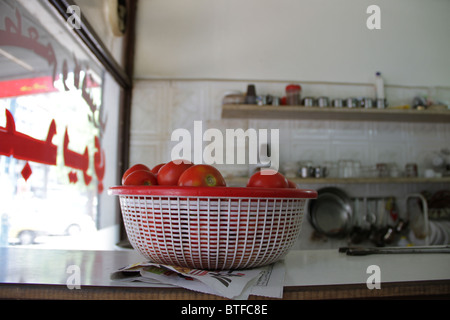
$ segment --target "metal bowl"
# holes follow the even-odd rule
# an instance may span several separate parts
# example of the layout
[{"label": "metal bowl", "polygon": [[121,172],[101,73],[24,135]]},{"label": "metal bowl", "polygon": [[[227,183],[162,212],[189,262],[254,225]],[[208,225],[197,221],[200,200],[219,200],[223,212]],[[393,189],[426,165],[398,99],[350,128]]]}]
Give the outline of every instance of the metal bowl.
[{"label": "metal bowl", "polygon": [[311,200],[309,206],[309,212],[308,217],[311,224],[316,231],[329,237],[341,238],[346,236],[351,229],[352,216],[353,214],[350,199],[345,192],[337,188],[325,188],[318,190],[318,199]]}]

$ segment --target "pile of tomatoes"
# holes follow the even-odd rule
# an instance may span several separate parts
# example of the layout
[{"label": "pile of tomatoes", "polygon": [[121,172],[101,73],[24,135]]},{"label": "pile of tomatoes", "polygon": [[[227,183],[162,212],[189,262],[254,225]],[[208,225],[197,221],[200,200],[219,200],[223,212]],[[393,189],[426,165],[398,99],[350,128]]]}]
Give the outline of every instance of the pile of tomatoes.
[{"label": "pile of tomatoes", "polygon": [[[137,185],[140,186],[152,186],[156,185],[175,186],[198,187],[226,187],[226,182],[220,171],[211,165],[203,164],[194,164],[189,161],[180,159],[156,165],[152,169],[143,164],[137,164],[132,166],[123,174],[122,181],[122,185],[127,186]],[[297,188],[297,185],[275,170],[265,169],[265,171],[259,171],[253,174],[247,182],[247,187],[278,188]]]}]

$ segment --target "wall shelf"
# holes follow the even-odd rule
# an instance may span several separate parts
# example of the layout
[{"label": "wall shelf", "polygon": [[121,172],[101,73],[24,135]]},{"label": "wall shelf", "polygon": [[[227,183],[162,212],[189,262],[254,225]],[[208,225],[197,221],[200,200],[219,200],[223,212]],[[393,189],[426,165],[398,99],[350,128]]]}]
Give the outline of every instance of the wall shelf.
[{"label": "wall shelf", "polygon": [[[367,183],[376,184],[406,184],[429,183],[450,183],[450,177],[431,178],[419,177],[390,177],[382,178],[378,177],[362,178],[302,178],[299,177],[290,179],[294,182],[300,185],[305,184],[363,184]],[[245,185],[249,178],[247,177],[231,177],[225,179],[229,185]]]},{"label": "wall shelf", "polygon": [[[346,108],[329,108],[297,106],[263,106],[243,104],[226,104],[222,106],[222,118],[235,119],[270,119],[325,120],[369,121],[417,122],[444,123],[450,123],[450,111],[444,107],[433,109],[422,110],[393,108],[381,109],[374,108],[370,109],[356,108],[352,109]],[[450,177],[432,178],[419,177],[415,178],[407,177],[390,178],[392,177],[383,178],[375,177],[373,178],[296,178],[290,179],[299,184],[397,184],[438,183],[450,183]],[[248,177],[234,177],[226,179],[229,185],[244,185],[248,182]]]},{"label": "wall shelf", "polygon": [[318,107],[292,106],[263,106],[243,104],[229,104],[222,106],[222,118],[267,119],[327,120],[343,120],[352,121],[356,120],[363,121],[385,121],[408,122],[419,122],[450,123],[450,110],[446,109],[442,107],[430,110],[402,109],[391,108],[383,109],[346,108]]}]

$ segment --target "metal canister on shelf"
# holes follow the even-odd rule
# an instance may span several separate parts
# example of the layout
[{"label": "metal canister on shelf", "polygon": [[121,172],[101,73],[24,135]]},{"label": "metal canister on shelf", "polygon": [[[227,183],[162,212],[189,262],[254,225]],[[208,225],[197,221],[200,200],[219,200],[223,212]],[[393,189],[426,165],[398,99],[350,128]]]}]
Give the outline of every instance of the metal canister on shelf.
[{"label": "metal canister on shelf", "polygon": [[338,98],[334,99],[332,101],[332,106],[338,108],[344,107],[343,106],[343,100]]},{"label": "metal canister on shelf", "polygon": [[368,109],[366,108],[372,108],[373,106],[373,100],[370,98],[362,98],[361,101],[361,107]]},{"label": "metal canister on shelf", "polygon": [[260,106],[266,105],[267,103],[266,96],[264,95],[260,95],[258,96],[257,96],[256,100],[256,104]]},{"label": "metal canister on shelf", "polygon": [[291,84],[286,86],[286,99],[287,105],[300,105],[300,98],[301,86],[296,84]]},{"label": "metal canister on shelf", "polygon": [[387,163],[377,163],[376,166],[378,172],[378,176],[381,177],[387,177],[389,174],[388,166]]},{"label": "metal canister on shelf", "polygon": [[256,89],[254,84],[249,84],[247,88],[247,92],[245,98],[245,103],[248,104],[256,104],[257,97],[256,94]]},{"label": "metal canister on shelf", "polygon": [[272,99],[271,105],[274,106],[279,106],[280,104],[280,99],[279,97],[275,97],[275,95]]},{"label": "metal canister on shelf", "polygon": [[314,177],[317,178],[322,178],[323,176],[323,171],[322,167],[318,166],[314,168]]},{"label": "metal canister on shelf", "polygon": [[418,175],[418,171],[417,164],[415,163],[407,163],[405,166],[405,176],[408,177],[417,177]]},{"label": "metal canister on shelf", "polygon": [[353,98],[347,98],[346,101],[346,106],[349,108],[355,108],[359,107],[359,104],[357,99]]},{"label": "metal canister on shelf", "polygon": [[303,100],[303,105],[306,107],[311,107],[315,105],[315,99],[312,97],[305,97]]},{"label": "metal canister on shelf", "polygon": [[376,108],[381,109],[383,109],[387,107],[387,103],[386,99],[377,99],[376,102]]},{"label": "metal canister on shelf", "polygon": [[325,97],[323,96],[318,98],[318,106],[321,107],[328,107],[329,105],[329,101],[328,97]]},{"label": "metal canister on shelf", "polygon": [[307,166],[302,166],[299,171],[300,175],[300,177],[304,178],[308,178],[310,173],[310,168]]}]

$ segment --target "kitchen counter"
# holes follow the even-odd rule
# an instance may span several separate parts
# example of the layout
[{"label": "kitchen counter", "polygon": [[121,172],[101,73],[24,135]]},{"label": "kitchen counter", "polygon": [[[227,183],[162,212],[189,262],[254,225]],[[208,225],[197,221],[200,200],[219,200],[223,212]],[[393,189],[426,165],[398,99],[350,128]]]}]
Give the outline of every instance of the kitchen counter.
[{"label": "kitchen counter", "polygon": [[[335,250],[303,250],[291,251],[285,259],[286,271],[283,299],[320,299],[412,297],[418,298],[431,297],[443,297],[450,298],[450,254],[396,254],[357,256],[348,256]],[[138,284],[132,285],[110,280],[110,274],[121,267],[146,260],[133,250],[101,251],[28,249],[15,247],[0,248],[0,298],[5,299],[178,299],[194,300],[199,299],[220,299],[220,297],[195,292],[179,288]],[[80,271],[80,289],[69,289],[67,283],[73,274],[73,265]],[[380,288],[369,289],[367,284],[368,278],[380,280]],[[249,299],[264,299],[252,295]]]}]

